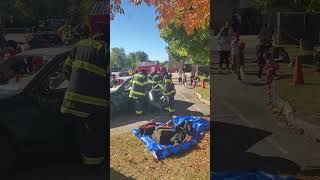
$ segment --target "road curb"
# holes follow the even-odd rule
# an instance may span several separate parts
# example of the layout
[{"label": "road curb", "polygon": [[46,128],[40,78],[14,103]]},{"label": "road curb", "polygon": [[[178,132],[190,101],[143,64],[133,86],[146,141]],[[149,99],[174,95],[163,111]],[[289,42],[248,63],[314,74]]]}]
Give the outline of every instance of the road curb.
[{"label": "road curb", "polygon": [[205,104],[210,106],[210,101],[208,101],[204,99],[202,99],[201,95],[199,93],[195,92],[194,96],[201,102]]},{"label": "road curb", "polygon": [[273,81],[272,88],[272,105],[280,109],[280,113],[283,113],[286,117],[288,121],[288,123],[294,127],[299,129],[301,133],[302,133],[318,141],[320,140],[320,126],[315,125],[303,120],[302,118],[298,116],[296,112],[292,106],[289,102],[289,101],[282,99],[276,92],[276,86],[274,82]]}]

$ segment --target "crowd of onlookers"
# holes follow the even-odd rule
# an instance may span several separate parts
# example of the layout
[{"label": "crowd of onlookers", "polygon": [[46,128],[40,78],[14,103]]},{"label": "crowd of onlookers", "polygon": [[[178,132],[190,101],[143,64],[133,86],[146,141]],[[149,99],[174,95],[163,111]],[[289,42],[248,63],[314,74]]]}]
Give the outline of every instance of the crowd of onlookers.
[{"label": "crowd of onlookers", "polygon": [[[217,40],[219,56],[219,67],[218,72],[221,73],[223,69],[223,65],[225,64],[226,68],[225,68],[227,73],[231,72],[237,75],[239,80],[246,78],[244,73],[245,59],[245,43],[240,40],[240,33],[234,27],[230,27],[228,22],[226,22],[225,26],[221,28],[221,29],[217,36]],[[257,49],[257,56],[258,76],[258,80],[261,81],[263,80],[262,77],[263,70],[266,70],[267,74],[267,82],[273,81],[272,80],[273,75],[276,75],[276,71],[279,67],[273,57],[273,34],[268,25],[264,25],[260,32],[258,36],[259,42]]]}]

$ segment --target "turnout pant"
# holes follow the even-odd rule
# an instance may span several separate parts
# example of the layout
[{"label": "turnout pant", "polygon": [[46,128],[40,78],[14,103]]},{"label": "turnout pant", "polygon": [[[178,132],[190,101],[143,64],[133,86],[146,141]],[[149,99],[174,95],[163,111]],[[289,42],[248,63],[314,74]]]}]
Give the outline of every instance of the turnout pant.
[{"label": "turnout pant", "polygon": [[108,111],[104,112],[93,114],[87,118],[83,118],[75,117],[72,118],[75,132],[75,139],[77,148],[78,148],[82,163],[85,165],[98,165],[102,164],[106,162],[107,152],[107,124],[107,112]]},{"label": "turnout pant", "polygon": [[145,97],[140,97],[137,99],[133,99],[135,109],[135,113],[138,115],[140,115],[144,113]]},{"label": "turnout pant", "polygon": [[168,95],[170,96],[165,96],[166,100],[165,110],[169,111],[170,113],[174,113],[175,111],[174,95]]}]

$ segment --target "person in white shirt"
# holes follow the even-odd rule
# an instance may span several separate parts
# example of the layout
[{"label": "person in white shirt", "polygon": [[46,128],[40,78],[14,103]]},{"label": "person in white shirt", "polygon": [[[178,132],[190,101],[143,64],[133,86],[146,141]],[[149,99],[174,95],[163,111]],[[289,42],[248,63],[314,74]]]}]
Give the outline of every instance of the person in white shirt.
[{"label": "person in white shirt", "polygon": [[225,62],[226,66],[227,72],[229,72],[229,62],[231,47],[231,43],[233,31],[232,30],[230,27],[228,22],[226,22],[226,24],[221,30],[218,34],[217,37],[218,49],[220,58],[219,65],[219,73],[221,73],[222,67]]},{"label": "person in white shirt", "polygon": [[240,41],[239,36],[241,36],[237,32],[233,34],[233,39],[231,43],[231,51],[232,73],[237,73],[237,68],[238,70],[237,64],[238,60],[239,44]]}]

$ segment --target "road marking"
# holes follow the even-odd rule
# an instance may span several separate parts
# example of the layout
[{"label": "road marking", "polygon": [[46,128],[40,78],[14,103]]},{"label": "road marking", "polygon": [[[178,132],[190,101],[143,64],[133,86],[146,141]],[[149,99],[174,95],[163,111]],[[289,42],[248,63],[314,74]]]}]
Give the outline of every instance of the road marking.
[{"label": "road marking", "polygon": [[[255,128],[254,124],[250,122],[247,118],[245,118],[239,110],[225,100],[223,101],[224,105],[240,118],[240,119],[252,128]],[[283,148],[280,144],[275,141],[274,138],[273,138],[269,136],[270,137],[265,138],[265,140],[277,149],[282,153],[284,154],[288,154],[289,152]]]},{"label": "road marking", "polygon": [[225,100],[224,100],[223,104],[237,116],[244,122],[252,128],[255,128],[254,124],[250,122],[247,118],[245,118],[239,110],[236,109],[238,108],[236,108]]}]

